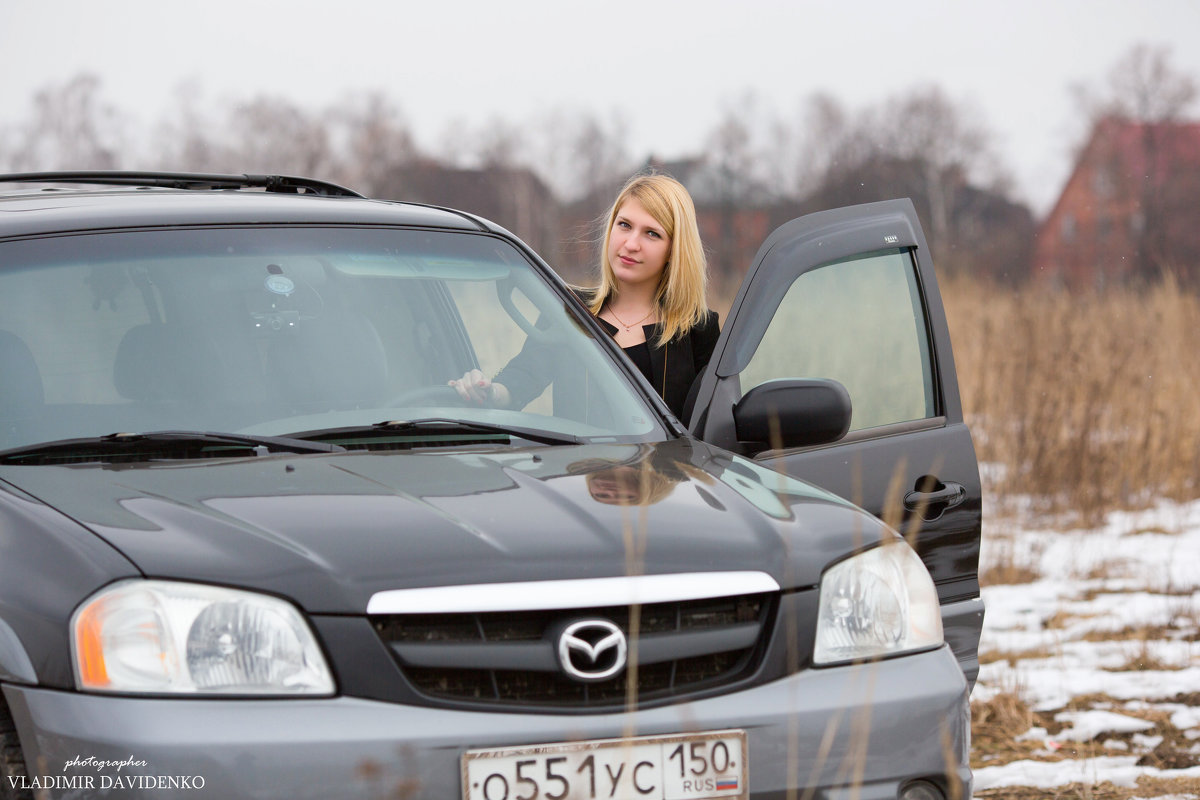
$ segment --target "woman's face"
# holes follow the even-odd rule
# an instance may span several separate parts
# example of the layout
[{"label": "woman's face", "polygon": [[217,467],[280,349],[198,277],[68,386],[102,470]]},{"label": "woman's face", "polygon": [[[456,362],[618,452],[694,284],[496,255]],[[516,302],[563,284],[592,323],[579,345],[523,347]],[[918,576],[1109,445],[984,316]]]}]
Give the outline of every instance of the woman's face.
[{"label": "woman's face", "polygon": [[635,468],[623,465],[588,474],[585,479],[589,492],[594,499],[603,503],[615,505],[635,505],[641,501],[643,494],[639,473]]},{"label": "woman's face", "polygon": [[630,197],[618,209],[610,232],[607,256],[609,264],[618,283],[626,287],[649,283],[657,286],[671,253],[671,241],[655,218],[647,212],[639,201]]}]

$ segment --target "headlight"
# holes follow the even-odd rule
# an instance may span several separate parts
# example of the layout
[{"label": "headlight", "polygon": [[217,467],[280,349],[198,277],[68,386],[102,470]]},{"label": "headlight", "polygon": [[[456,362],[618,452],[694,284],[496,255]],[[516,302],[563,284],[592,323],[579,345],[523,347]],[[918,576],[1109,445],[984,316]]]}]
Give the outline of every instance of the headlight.
[{"label": "headlight", "polygon": [[153,580],[130,580],[103,589],[78,608],[71,621],[73,656],[77,686],[82,690],[113,692],[259,695],[274,694],[333,694],[334,682],[310,628],[295,607],[279,598],[221,587]]},{"label": "headlight", "polygon": [[817,630],[813,662],[818,665],[873,658],[935,647],[944,642],[939,602],[933,582],[919,558],[907,544],[897,540],[857,555],[829,569],[821,579]]}]

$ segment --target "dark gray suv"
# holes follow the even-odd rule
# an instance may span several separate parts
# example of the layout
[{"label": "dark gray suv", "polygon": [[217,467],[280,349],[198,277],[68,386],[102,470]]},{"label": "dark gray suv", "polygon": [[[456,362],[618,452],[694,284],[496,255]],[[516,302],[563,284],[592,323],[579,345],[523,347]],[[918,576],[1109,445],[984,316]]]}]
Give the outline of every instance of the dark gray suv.
[{"label": "dark gray suv", "polygon": [[[125,173],[41,174],[0,177],[0,328],[0,798],[164,796],[546,800],[846,797],[930,800],[970,796],[968,691],[978,667],[980,486],[970,435],[963,422],[948,334],[927,246],[910,202],[896,201],[821,213],[788,223],[766,239],[729,313],[708,370],[698,379],[688,420],[675,419],[568,288],[521,241],[487,221],[449,209],[373,200],[319,181],[284,177]],[[446,381],[476,367],[492,374],[524,347],[540,348],[562,370],[545,393],[520,410],[463,405]]]}]

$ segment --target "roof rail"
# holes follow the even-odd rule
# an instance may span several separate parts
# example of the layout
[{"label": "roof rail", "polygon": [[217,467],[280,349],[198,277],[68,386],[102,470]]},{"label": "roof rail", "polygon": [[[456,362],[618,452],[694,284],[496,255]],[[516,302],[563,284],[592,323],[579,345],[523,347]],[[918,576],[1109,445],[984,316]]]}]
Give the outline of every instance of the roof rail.
[{"label": "roof rail", "polygon": [[269,192],[351,197],[361,198],[365,196],[346,188],[327,182],[308,178],[282,175],[226,174],[120,171],[61,171],[0,174],[0,183],[55,183],[158,187],[192,190],[217,190],[251,188],[261,188]]}]

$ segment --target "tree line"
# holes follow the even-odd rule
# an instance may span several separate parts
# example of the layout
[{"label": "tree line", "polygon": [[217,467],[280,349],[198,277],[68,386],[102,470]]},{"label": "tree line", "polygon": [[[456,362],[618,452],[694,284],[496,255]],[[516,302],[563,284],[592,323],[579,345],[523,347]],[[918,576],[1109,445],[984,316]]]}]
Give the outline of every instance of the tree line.
[{"label": "tree line", "polygon": [[[419,168],[531,172],[546,189],[544,193],[572,219],[599,215],[615,186],[648,163],[651,154],[631,153],[623,117],[580,108],[551,108],[519,125],[499,117],[475,123],[452,119],[433,146],[421,144],[397,99],[380,91],[348,94],[325,108],[313,109],[285,96],[257,95],[210,107],[195,84],[181,86],[159,120],[135,132],[126,113],[106,100],[101,78],[83,73],[63,83],[44,87],[33,96],[26,117],[0,128],[0,168],[13,172],[69,169],[155,169],[175,171],[300,174],[335,181],[372,196],[406,199],[394,176]],[[750,91],[724,104],[700,151],[673,162],[697,168],[693,193],[714,219],[706,241],[719,265],[747,266],[735,229],[745,209],[761,209],[772,223],[812,210],[895,197],[912,197],[925,226],[939,269],[982,274],[1012,284],[1026,277],[1035,229],[1033,213],[1014,194],[1011,175],[978,111],[932,85],[914,87],[866,108],[852,109],[831,95],[819,92],[802,100],[793,114],[782,114]],[[1138,45],[1114,65],[1106,81],[1075,89],[1081,120],[1096,121],[1114,114],[1141,120],[1179,119],[1196,99],[1197,80],[1172,68],[1167,51]],[[527,239],[529,233],[502,219]]]}]

